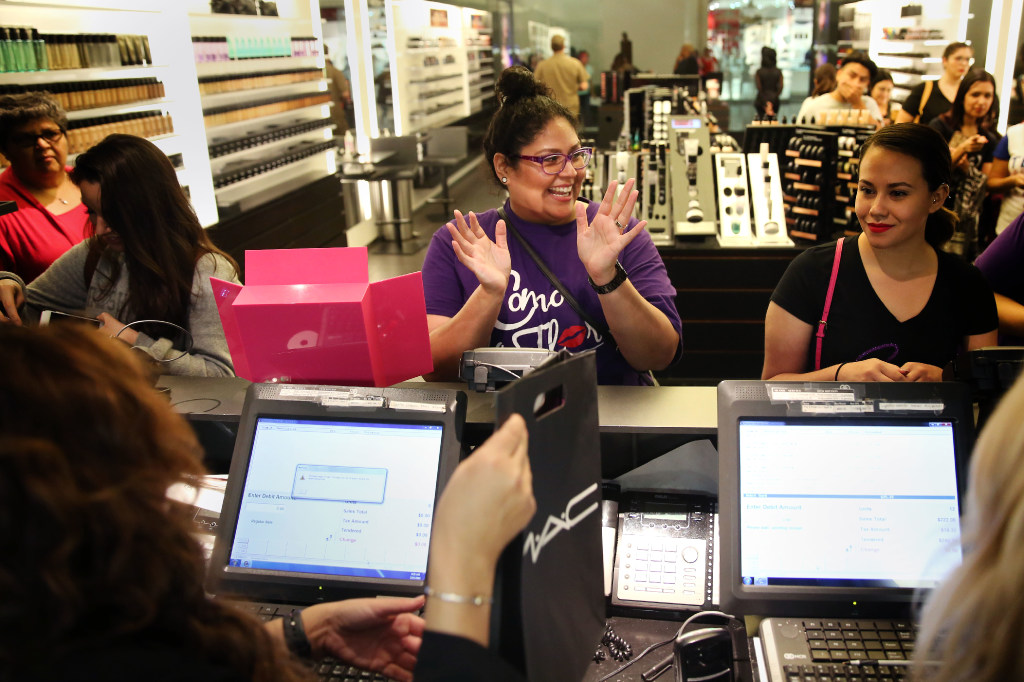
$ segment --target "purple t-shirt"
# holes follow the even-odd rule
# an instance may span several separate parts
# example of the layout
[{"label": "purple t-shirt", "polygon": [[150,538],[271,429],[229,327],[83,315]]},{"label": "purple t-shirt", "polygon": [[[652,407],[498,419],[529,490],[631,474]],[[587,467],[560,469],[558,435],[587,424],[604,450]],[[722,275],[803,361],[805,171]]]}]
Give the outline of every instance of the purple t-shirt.
[{"label": "purple t-shirt", "polygon": [[[599,384],[640,385],[646,383],[612,344],[578,315],[549,281],[514,236],[510,232],[507,239],[512,270],[503,304],[491,336],[491,346],[538,348],[576,352],[595,349]],[[586,270],[578,257],[575,222],[557,226],[530,223],[516,216],[506,201],[505,210],[513,224],[586,311],[598,321],[607,324],[597,295],[589,284]],[[427,313],[449,317],[456,315],[479,284],[474,274],[457,260],[447,228],[443,225],[432,237],[422,270]],[[682,353],[681,321],[674,302],[676,292],[667,275],[665,266],[646,230],[636,237],[621,253],[619,260],[633,285],[643,297],[666,315],[680,336],[674,363]],[[481,227],[493,241],[498,217],[496,208],[477,215]],[[587,208],[588,219],[592,220],[600,205],[592,201]],[[629,228],[638,221],[630,219]]]},{"label": "purple t-shirt", "polygon": [[[983,252],[975,261],[975,265],[982,273],[994,292],[1007,297],[1018,303],[1024,304],[1024,274],[1021,269],[1024,258],[1024,213],[1012,221]],[[1024,338],[1000,334],[1001,345],[1024,345]]]}]

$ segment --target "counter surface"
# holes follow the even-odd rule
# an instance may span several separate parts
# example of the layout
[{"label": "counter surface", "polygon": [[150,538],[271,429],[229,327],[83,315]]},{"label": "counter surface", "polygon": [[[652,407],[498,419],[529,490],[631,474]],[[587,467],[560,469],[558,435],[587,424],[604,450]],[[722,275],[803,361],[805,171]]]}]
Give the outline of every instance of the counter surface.
[{"label": "counter surface", "polygon": [[[714,436],[717,431],[717,396],[715,387],[703,386],[638,387],[634,386],[599,386],[598,391],[599,427],[602,432],[642,434],[684,434],[696,436]],[[235,423],[239,421],[249,381],[239,378],[211,378],[164,376],[158,380],[157,386],[170,389],[170,401],[175,410],[194,421],[217,421]],[[468,394],[467,423],[479,425],[490,425],[494,419],[493,394],[467,391],[465,385],[454,383],[437,383],[429,386],[462,390]],[[423,382],[407,382],[398,385],[406,388],[427,387]]]}]

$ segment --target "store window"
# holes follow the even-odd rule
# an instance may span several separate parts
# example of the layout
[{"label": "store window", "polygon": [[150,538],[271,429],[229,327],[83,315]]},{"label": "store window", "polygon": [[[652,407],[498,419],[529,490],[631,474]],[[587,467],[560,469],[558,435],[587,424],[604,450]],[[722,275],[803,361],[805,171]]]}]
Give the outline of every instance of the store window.
[{"label": "store window", "polygon": [[[709,3],[707,45],[722,74],[721,99],[730,105],[730,130],[741,130],[758,115],[759,79],[761,99],[771,98],[774,117],[793,118],[809,92],[811,70],[814,9],[808,0],[793,2],[789,0],[717,0]],[[757,77],[763,62],[769,66],[773,52],[775,67],[781,75],[781,91],[775,93],[772,86],[778,83],[773,72],[762,72],[764,79]],[[778,111],[773,103],[777,99]]]}]

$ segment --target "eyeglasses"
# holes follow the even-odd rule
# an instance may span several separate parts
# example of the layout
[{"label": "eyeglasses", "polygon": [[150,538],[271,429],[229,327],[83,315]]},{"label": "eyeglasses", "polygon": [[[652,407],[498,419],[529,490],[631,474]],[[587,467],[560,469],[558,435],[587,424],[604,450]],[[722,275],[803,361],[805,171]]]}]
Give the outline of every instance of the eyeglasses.
[{"label": "eyeglasses", "polygon": [[568,154],[557,153],[541,157],[524,155],[517,155],[513,157],[539,163],[543,172],[547,174],[554,175],[560,174],[568,162],[573,168],[579,170],[588,166],[593,153],[593,148],[583,147]]},{"label": "eyeglasses", "polygon": [[59,129],[47,129],[37,133],[20,133],[11,135],[9,140],[12,145],[22,148],[28,148],[35,145],[37,139],[41,138],[49,144],[53,144],[60,140],[64,136],[64,131]]}]

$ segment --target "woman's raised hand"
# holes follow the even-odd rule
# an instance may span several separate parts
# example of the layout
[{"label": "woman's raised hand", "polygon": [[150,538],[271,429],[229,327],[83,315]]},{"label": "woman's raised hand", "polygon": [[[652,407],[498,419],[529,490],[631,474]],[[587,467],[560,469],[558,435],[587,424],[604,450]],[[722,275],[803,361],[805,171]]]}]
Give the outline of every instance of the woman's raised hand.
[{"label": "woman's raised hand", "polygon": [[452,237],[453,248],[459,261],[473,272],[486,292],[503,296],[511,273],[511,259],[507,244],[506,226],[503,220],[498,221],[495,231],[495,240],[491,241],[482,228],[473,212],[468,213],[468,222],[461,212],[455,210],[455,221],[446,225]]},{"label": "woman's raised hand", "polygon": [[578,255],[594,283],[605,284],[615,277],[616,263],[621,252],[645,227],[647,221],[640,221],[631,229],[625,232],[639,193],[633,189],[634,179],[629,179],[625,184],[621,193],[616,198],[617,182],[611,181],[592,223],[588,224],[585,205],[581,203],[576,204]]}]

